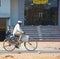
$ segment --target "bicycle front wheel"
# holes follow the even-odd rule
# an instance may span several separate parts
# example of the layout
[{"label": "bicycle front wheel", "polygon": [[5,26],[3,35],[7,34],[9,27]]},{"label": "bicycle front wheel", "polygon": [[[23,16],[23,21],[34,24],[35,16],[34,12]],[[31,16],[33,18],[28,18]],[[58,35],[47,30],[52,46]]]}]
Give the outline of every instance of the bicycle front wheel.
[{"label": "bicycle front wheel", "polygon": [[10,52],[14,50],[15,49],[15,45],[10,42],[10,39],[5,39],[3,43],[3,47],[6,51]]},{"label": "bicycle front wheel", "polygon": [[37,47],[37,42],[24,42],[24,44],[25,48],[29,51],[34,51]]}]

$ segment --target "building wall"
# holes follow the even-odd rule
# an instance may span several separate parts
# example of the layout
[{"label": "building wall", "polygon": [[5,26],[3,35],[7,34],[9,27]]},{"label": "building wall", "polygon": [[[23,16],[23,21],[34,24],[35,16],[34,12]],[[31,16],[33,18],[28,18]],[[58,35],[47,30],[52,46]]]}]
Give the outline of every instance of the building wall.
[{"label": "building wall", "polygon": [[10,15],[10,0],[1,0],[0,12],[0,14],[6,14]]},{"label": "building wall", "polygon": [[18,17],[18,0],[11,0],[11,10],[10,8],[11,12],[11,16],[10,21],[10,25],[15,25],[17,23]]},{"label": "building wall", "polygon": [[0,13],[0,18],[4,18],[3,22],[4,21],[6,21],[6,25],[5,26],[9,24],[8,20],[9,21],[8,17],[9,19],[10,17],[10,0],[1,0]]},{"label": "building wall", "polygon": [[23,26],[24,24],[24,19],[25,21],[24,16],[24,4],[25,0],[18,0],[19,2],[19,6],[18,4],[19,10],[19,20],[22,20],[23,22]]},{"label": "building wall", "polygon": [[23,26],[24,24],[24,0],[11,0],[11,17],[10,21],[11,25],[15,25],[19,19],[20,20],[23,21]]},{"label": "building wall", "polygon": [[[24,4],[25,0],[1,0],[0,13],[1,14],[6,14],[10,16],[10,18],[7,22],[7,25],[15,25],[16,24],[18,20],[22,20],[23,22],[23,26],[24,24],[24,19],[25,21],[24,16],[24,8],[25,8]],[[60,26],[60,0],[59,1],[59,7],[58,11],[59,9],[58,14],[58,23]]]},{"label": "building wall", "polygon": [[[24,8],[26,7],[24,6],[25,0],[10,0],[11,4],[10,6],[11,6],[10,12],[11,11],[11,17],[10,17],[10,20],[8,21],[9,25],[15,25],[17,23],[18,20],[22,20],[23,21],[23,25],[24,25],[25,16],[24,16]],[[60,20],[59,19],[60,19],[59,15],[60,16],[60,11],[58,12],[59,14],[58,14],[59,16],[58,16],[58,19],[59,21],[58,22],[60,26]],[[60,6],[59,6],[59,10],[60,10]],[[60,4],[59,4],[60,5]]]}]

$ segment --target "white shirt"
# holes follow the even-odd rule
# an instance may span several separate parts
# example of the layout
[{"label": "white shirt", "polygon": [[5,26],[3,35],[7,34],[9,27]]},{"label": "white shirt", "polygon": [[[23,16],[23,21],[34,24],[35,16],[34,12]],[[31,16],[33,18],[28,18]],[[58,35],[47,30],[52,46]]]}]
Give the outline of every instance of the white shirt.
[{"label": "white shirt", "polygon": [[13,31],[13,35],[18,31],[22,33],[24,33],[21,28],[19,24],[15,24],[17,25],[15,26]]}]

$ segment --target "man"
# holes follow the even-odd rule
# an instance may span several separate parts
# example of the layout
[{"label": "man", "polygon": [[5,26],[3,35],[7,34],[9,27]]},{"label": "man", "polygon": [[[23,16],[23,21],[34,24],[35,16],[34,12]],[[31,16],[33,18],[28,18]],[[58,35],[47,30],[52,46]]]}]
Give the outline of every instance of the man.
[{"label": "man", "polygon": [[18,46],[20,42],[22,34],[25,34],[24,30],[23,32],[21,28],[22,21],[18,21],[18,22],[15,26],[13,32],[13,36],[18,36],[19,38],[18,42],[15,47],[18,48],[20,48]]}]

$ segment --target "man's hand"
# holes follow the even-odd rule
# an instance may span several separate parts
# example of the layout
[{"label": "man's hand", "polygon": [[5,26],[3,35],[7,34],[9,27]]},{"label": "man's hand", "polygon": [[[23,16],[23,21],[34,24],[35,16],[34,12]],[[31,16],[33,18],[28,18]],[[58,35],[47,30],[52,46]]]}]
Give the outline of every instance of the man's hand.
[{"label": "man's hand", "polygon": [[26,32],[22,33],[25,34],[25,33]]},{"label": "man's hand", "polygon": [[21,33],[24,34],[25,34],[25,32]]}]

